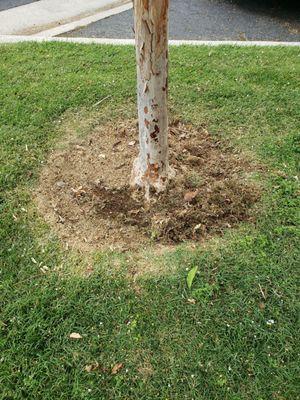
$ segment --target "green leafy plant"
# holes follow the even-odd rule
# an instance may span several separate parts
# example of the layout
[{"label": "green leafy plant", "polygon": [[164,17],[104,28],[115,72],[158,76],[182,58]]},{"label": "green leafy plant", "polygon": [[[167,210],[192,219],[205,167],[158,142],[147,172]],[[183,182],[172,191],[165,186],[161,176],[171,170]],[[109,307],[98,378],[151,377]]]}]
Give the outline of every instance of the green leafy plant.
[{"label": "green leafy plant", "polygon": [[189,289],[191,289],[193,281],[198,270],[198,266],[193,267],[188,273],[187,278],[187,284]]}]

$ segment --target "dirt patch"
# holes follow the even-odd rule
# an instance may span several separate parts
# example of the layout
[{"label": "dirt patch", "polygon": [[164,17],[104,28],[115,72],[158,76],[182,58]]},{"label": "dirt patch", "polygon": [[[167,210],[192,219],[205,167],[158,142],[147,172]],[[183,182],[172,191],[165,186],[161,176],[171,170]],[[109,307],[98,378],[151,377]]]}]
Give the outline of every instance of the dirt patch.
[{"label": "dirt patch", "polygon": [[252,218],[249,211],[259,197],[259,192],[253,182],[247,181],[246,176],[253,170],[253,166],[238,153],[216,140],[204,129],[197,129],[193,126],[176,121],[171,124],[169,136],[171,165],[176,171],[176,177],[170,184],[167,192],[159,195],[152,195],[150,206],[145,203],[143,191],[132,191],[128,184],[133,160],[137,155],[138,149],[136,120],[110,124],[96,128],[84,139],[76,139],[67,143],[64,148],[53,152],[41,173],[39,186],[35,193],[35,197],[39,210],[65,243],[71,247],[82,250],[105,249],[116,249],[125,250],[143,247],[154,242],[166,245],[171,245],[186,241],[200,241],[212,235],[221,233],[226,228],[231,228],[241,221],[246,221]]}]

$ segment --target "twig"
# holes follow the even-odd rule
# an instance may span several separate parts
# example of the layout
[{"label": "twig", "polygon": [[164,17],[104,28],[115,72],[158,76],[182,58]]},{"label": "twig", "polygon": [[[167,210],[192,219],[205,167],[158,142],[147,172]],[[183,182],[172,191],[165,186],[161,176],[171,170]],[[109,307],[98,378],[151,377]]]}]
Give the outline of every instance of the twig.
[{"label": "twig", "polygon": [[97,106],[103,102],[104,101],[111,97],[111,95],[109,95],[105,97],[100,100],[93,105],[93,107]]},{"label": "twig", "polygon": [[266,297],[264,292],[260,284],[258,284],[259,286],[260,291],[264,300],[266,300]]}]

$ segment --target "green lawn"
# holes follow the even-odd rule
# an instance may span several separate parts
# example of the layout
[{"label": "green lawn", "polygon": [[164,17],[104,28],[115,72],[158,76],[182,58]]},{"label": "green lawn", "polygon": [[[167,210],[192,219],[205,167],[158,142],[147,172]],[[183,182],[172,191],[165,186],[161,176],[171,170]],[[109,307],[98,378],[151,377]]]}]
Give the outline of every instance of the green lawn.
[{"label": "green lawn", "polygon": [[[37,215],[30,195],[48,151],[62,138],[62,126],[66,118],[88,115],[91,121],[81,135],[95,124],[118,118],[132,118],[135,114],[135,64],[133,47],[119,47],[50,43],[0,46],[0,305],[0,400],[112,399],[213,400],[294,400],[299,398],[299,368],[297,364],[297,282],[299,262],[299,220],[298,181],[300,98],[300,53],[298,48],[272,48],[196,47],[172,48],[170,54],[170,111],[173,116],[205,127],[221,140],[243,151],[265,170],[254,178],[264,187],[255,225],[245,224],[192,251],[183,246],[152,262],[160,271],[143,275],[134,283],[127,272],[140,266],[133,254],[77,254],[65,251],[55,236]],[[187,271],[194,266],[200,267],[190,293],[186,283]],[[90,264],[95,271],[88,277],[81,272]],[[81,333],[82,339],[72,341],[68,336],[73,332]],[[123,363],[123,368],[113,375],[110,370],[118,363]],[[88,373],[85,366],[98,363],[100,367]],[[97,101],[109,95],[108,99],[96,106]],[[196,298],[196,305],[186,301],[192,297]],[[45,265],[49,268],[45,274],[39,269]]]}]

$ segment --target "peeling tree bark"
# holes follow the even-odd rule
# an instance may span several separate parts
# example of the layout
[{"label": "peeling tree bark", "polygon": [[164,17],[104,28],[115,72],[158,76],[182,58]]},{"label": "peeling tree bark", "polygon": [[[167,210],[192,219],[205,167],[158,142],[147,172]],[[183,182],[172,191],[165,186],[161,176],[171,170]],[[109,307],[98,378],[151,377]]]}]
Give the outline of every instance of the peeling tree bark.
[{"label": "peeling tree bark", "polygon": [[168,83],[168,18],[169,0],[134,0],[137,70],[138,113],[139,121],[139,139],[140,149],[138,158],[134,162],[131,179],[131,185],[143,187],[147,190],[153,188],[159,192],[164,190],[170,177],[170,171],[168,155],[168,126],[167,105]]}]

